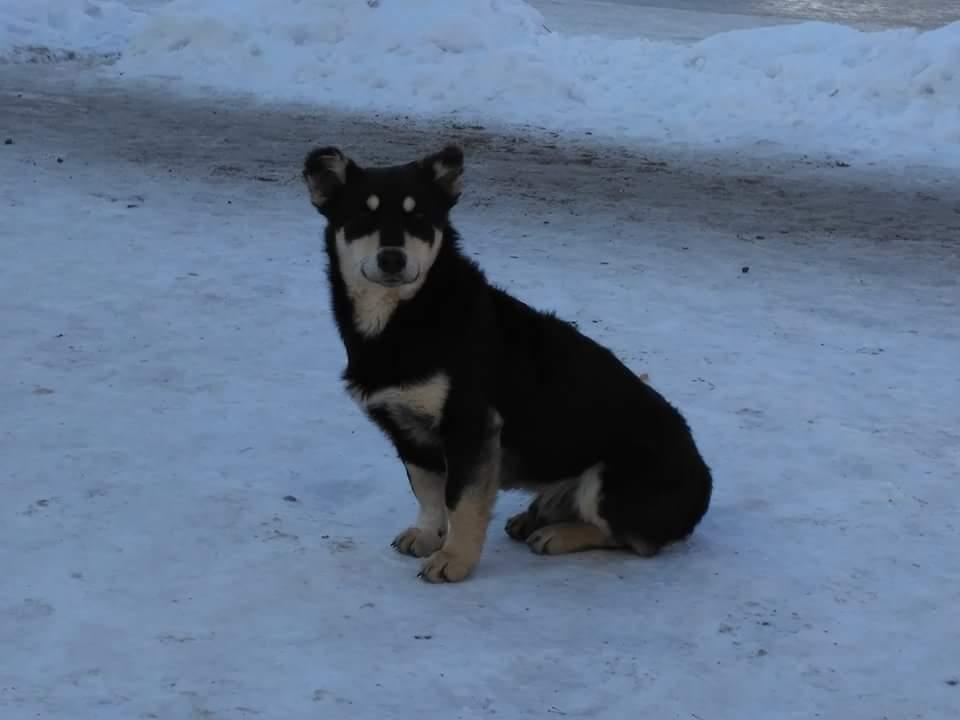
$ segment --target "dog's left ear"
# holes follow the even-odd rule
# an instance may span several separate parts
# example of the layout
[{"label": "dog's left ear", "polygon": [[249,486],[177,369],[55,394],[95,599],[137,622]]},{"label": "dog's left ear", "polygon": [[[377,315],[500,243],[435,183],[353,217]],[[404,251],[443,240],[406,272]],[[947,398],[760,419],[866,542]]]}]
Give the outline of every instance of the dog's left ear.
[{"label": "dog's left ear", "polygon": [[462,192],[463,186],[464,155],[461,148],[453,144],[445,146],[440,152],[428,156],[420,161],[421,166],[433,182],[449,200],[452,207],[458,201]]},{"label": "dog's left ear", "polygon": [[337,148],[333,147],[324,147],[315,149],[309,153],[304,162],[303,176],[308,188],[312,204],[321,212],[326,214],[329,209],[330,204],[337,196],[347,180],[347,176],[353,165],[352,161]]}]

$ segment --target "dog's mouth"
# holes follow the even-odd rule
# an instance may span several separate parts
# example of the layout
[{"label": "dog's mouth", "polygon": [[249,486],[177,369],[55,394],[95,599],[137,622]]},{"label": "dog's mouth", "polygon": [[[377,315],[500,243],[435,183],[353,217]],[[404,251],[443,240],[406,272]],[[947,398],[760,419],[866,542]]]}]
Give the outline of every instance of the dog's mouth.
[{"label": "dog's mouth", "polygon": [[419,268],[414,276],[409,276],[404,273],[388,274],[378,271],[374,273],[368,273],[366,268],[362,266],[361,271],[364,278],[370,282],[376,284],[389,288],[400,287],[413,284],[417,282],[420,276]]}]

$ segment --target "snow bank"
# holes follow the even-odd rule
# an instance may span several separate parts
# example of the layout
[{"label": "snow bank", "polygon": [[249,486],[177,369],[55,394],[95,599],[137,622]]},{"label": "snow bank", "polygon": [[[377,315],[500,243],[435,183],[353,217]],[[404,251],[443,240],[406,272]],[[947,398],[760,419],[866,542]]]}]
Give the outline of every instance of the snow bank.
[{"label": "snow bank", "polygon": [[141,18],[140,14],[132,11],[124,4],[107,0],[0,0],[0,62],[12,60],[29,61],[55,60],[85,56],[109,55],[123,50]]},{"label": "snow bank", "polygon": [[[960,167],[960,22],[927,33],[907,29],[868,33],[837,25],[812,23],[726,32],[691,45],[645,40],[571,36],[548,32],[539,12],[520,0],[304,0],[177,0],[154,8],[145,23],[129,23],[131,39],[115,69],[130,77],[166,76],[184,80],[181,85],[253,93],[267,100],[297,100],[361,111],[372,110],[433,117],[454,115],[463,120],[530,124],[558,130],[624,136],[648,142],[720,145],[764,144],[800,152],[857,152],[867,159],[905,158]],[[81,5],[100,9],[112,4],[87,2]]]},{"label": "snow bank", "polygon": [[[226,89],[249,91],[272,98],[300,98],[363,109],[442,110],[472,109],[464,104],[515,92],[517,87],[536,84],[529,65],[539,61],[537,39],[548,32],[538,11],[518,0],[309,0],[175,0],[155,14],[131,43],[122,65],[123,71],[175,75]],[[513,68],[527,77],[513,77],[509,86],[496,91]]]},{"label": "snow bank", "polygon": [[546,31],[541,14],[519,0],[383,0],[373,9],[363,0],[178,0],[154,16],[134,38],[119,67],[126,73],[175,75],[218,88],[253,92],[266,98],[302,100],[359,110],[371,109],[435,116],[454,112],[465,119],[505,121],[671,142],[714,143],[775,142],[803,151],[865,150],[875,154],[922,154],[960,165],[960,23],[926,33],[906,29],[869,34],[837,25],[814,23],[722,33],[693,45],[564,36]]}]

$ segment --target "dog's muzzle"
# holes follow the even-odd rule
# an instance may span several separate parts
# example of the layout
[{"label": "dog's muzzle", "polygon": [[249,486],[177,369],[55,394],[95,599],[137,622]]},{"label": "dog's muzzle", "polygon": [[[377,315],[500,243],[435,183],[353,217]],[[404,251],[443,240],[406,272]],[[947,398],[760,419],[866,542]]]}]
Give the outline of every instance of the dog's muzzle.
[{"label": "dog's muzzle", "polygon": [[388,287],[395,287],[414,283],[419,277],[419,269],[415,263],[410,263],[406,252],[403,248],[387,247],[379,250],[374,258],[364,264],[362,271],[365,278],[370,281]]}]

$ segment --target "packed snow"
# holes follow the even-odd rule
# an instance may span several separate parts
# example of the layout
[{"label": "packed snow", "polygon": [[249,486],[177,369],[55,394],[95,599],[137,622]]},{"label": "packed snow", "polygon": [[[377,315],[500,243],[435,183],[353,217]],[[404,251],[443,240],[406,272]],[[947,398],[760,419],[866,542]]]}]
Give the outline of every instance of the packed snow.
[{"label": "packed snow", "polygon": [[629,138],[643,143],[783,150],[800,153],[841,153],[871,161],[928,163],[960,168],[960,22],[924,32],[911,29],[865,32],[836,24],[806,23],[721,32],[691,44],[632,38],[570,35],[550,30],[539,10],[520,0],[418,0],[416,6],[395,0],[370,3],[354,0],[186,0],[147,5],[135,12],[115,3],[88,1],[72,4],[3,0],[0,50],[9,55],[36,44],[81,51],[102,45],[122,54],[105,72],[130,79],[172,79],[182,91],[251,93],[264,100],[292,100],[342,109],[538,126],[549,129]]},{"label": "packed snow", "polygon": [[[650,561],[617,552],[542,558],[504,536],[502,523],[524,498],[502,497],[478,573],[461,586],[428,586],[415,578],[419,564],[388,547],[417,507],[392,448],[345,394],[338,379],[345,357],[330,316],[318,218],[295,174],[314,128],[300,115],[130,93],[52,92],[33,75],[2,73],[0,95],[9,146],[0,142],[0,488],[0,716],[3,720],[323,718],[559,718],[709,720],[784,718],[951,720],[960,702],[960,663],[954,638],[960,593],[960,506],[958,259],[947,229],[956,226],[951,182],[873,190],[761,179],[754,175],[701,177],[671,159],[665,167],[630,156],[478,136],[468,150],[468,184],[455,216],[466,245],[496,282],[539,307],[553,308],[611,347],[683,409],[717,478],[714,504],[692,540]],[[361,160],[404,161],[435,147],[437,135],[326,114],[321,130]]]}]

